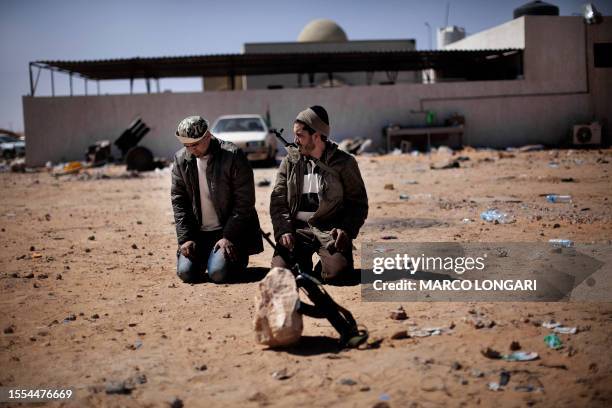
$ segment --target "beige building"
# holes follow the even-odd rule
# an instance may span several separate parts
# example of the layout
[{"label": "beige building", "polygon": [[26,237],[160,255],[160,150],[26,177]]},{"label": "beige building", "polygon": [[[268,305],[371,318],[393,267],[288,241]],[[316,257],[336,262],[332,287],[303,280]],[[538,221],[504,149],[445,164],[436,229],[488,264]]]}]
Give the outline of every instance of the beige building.
[{"label": "beige building", "polygon": [[[416,51],[416,41],[412,39],[371,40],[350,40],[344,30],[334,21],[327,19],[317,19],[309,23],[303,28],[295,42],[245,43],[243,47],[243,54],[265,54],[310,53],[376,52],[395,51]],[[247,75],[234,77],[234,83],[235,89],[273,89],[319,87],[328,87],[404,83],[414,83],[420,80],[420,73],[413,71],[397,71],[381,72],[322,72],[264,75]],[[232,90],[232,78],[225,77],[204,78],[204,90]]]}]

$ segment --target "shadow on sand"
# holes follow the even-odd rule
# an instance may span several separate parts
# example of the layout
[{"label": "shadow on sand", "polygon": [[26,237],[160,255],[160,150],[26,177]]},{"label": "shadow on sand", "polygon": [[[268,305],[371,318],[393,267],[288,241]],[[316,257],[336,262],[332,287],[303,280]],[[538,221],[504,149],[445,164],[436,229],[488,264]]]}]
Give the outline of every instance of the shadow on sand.
[{"label": "shadow on sand", "polygon": [[283,352],[294,355],[303,356],[311,356],[331,353],[335,354],[341,351],[342,349],[339,344],[337,339],[325,336],[302,336],[298,343],[287,347],[277,348],[270,348],[266,350],[268,351]]}]

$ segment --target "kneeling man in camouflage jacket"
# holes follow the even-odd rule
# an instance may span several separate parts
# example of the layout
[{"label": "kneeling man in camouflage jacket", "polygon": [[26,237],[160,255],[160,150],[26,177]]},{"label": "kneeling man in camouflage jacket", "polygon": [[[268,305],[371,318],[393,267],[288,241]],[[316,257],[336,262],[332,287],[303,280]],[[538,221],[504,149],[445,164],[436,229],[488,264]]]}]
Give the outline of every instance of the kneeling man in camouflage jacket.
[{"label": "kneeling man in camouflage jacket", "polygon": [[[281,251],[291,251],[303,271],[310,272],[312,268],[312,255],[316,252],[321,260],[315,268],[315,275],[320,274],[324,280],[334,279],[353,271],[352,241],[356,237],[368,214],[368,197],[357,163],[353,156],[339,149],[337,145],[329,140],[330,130],[328,114],[324,108],[317,105],[300,112],[293,124],[294,140],[297,147],[287,147],[288,153],[280,165],[271,198],[270,211],[276,241],[281,244]],[[287,267],[287,259],[277,252],[273,257],[272,266]]]}]

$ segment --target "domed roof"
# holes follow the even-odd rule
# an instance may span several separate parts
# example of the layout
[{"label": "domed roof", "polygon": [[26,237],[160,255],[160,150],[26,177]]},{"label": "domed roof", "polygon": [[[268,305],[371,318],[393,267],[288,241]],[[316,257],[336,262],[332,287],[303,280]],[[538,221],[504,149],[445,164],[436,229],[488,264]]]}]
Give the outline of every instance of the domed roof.
[{"label": "domed roof", "polygon": [[298,37],[298,42],[347,42],[348,38],[344,30],[335,22],[329,19],[316,19],[307,24],[302,30]]}]

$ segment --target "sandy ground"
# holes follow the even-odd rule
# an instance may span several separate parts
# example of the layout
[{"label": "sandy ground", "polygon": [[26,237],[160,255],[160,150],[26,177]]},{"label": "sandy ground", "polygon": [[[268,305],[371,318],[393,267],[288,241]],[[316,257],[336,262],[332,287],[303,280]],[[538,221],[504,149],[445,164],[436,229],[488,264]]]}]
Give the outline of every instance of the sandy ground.
[{"label": "sandy ground", "polygon": [[[77,395],[72,400],[47,404],[58,406],[166,406],[177,397],[187,406],[373,406],[412,407],[463,406],[612,406],[612,303],[402,303],[410,318],[401,322],[388,318],[397,303],[362,303],[359,286],[328,287],[331,294],[370,330],[372,338],[384,339],[378,349],[338,351],[333,340],[338,337],[327,321],[305,318],[304,338],[297,346],[277,352],[255,344],[251,325],[257,280],[266,271],[271,255],[270,247],[250,260],[251,283],[183,285],[175,275],[175,235],[169,195],[170,179],[168,170],[128,179],[120,166],[90,172],[91,177],[81,175],[56,178],[44,172],[25,174],[1,173],[0,246],[0,284],[2,289],[0,323],[0,386],[35,387],[72,387]],[[370,199],[370,216],[356,243],[380,240],[383,235],[396,235],[399,241],[532,242],[564,237],[579,242],[611,243],[612,231],[611,150],[573,151],[562,150],[510,154],[491,151],[462,151],[469,159],[453,170],[429,170],[429,163],[443,161],[448,155],[358,157]],[[487,359],[479,351],[487,346],[506,353],[512,341],[519,341],[523,350],[539,352],[540,360],[518,363]],[[550,318],[583,329],[575,335],[560,335],[565,347],[559,350],[548,349],[542,339],[549,331],[539,325]],[[391,335],[403,328],[454,325],[452,332],[425,338],[391,340]],[[495,225],[478,220],[480,212],[493,205],[516,216],[516,223]],[[270,187],[257,187],[257,208],[264,229],[271,230],[268,209]],[[548,204],[541,195],[548,192],[573,194],[573,204]],[[129,395],[107,395],[107,385],[125,380],[133,389]],[[503,391],[490,391],[487,383],[498,382],[504,369],[512,376]],[[468,322],[475,314],[497,323],[491,328],[477,329]],[[257,168],[254,180],[274,179],[275,169]],[[289,379],[277,380],[272,373],[285,369]],[[403,221],[383,228],[382,223],[398,219]],[[407,201],[398,199],[402,192],[411,196]],[[383,188],[393,182],[394,190]]]}]

